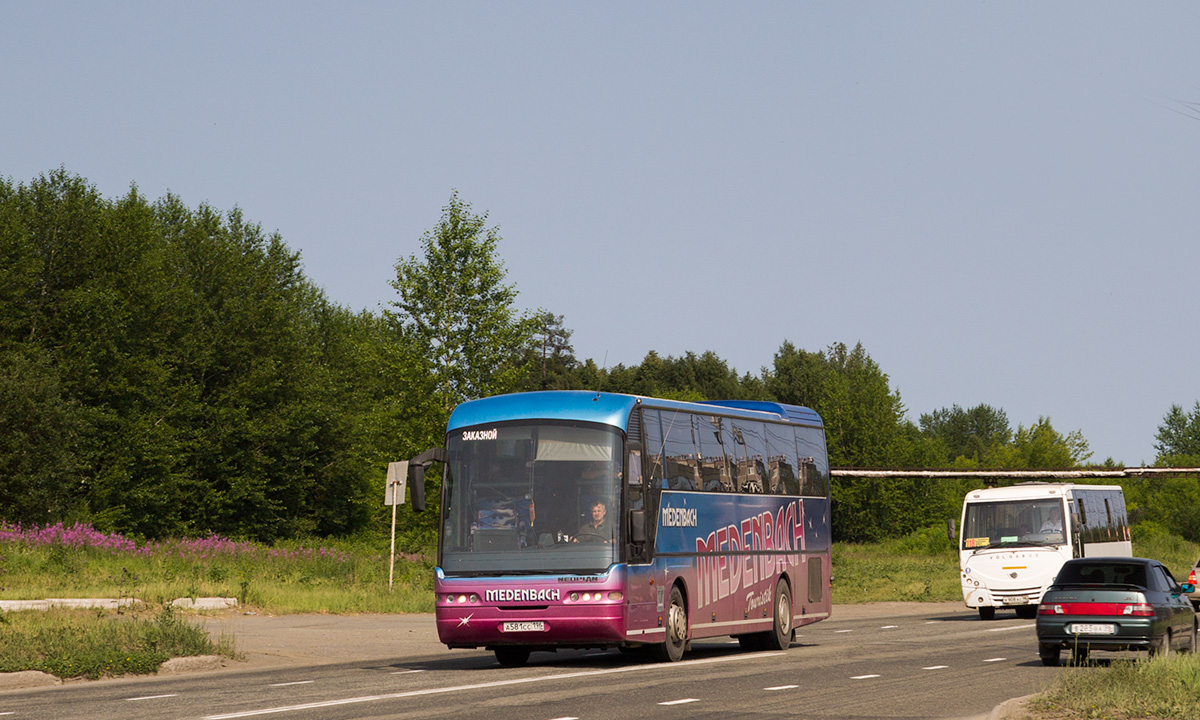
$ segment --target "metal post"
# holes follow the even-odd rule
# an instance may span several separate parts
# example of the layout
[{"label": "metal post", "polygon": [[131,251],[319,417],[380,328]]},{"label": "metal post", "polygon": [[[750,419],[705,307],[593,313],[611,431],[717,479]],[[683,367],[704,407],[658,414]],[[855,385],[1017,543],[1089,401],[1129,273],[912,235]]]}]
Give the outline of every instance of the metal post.
[{"label": "metal post", "polygon": [[395,551],[396,520],[397,504],[393,503],[392,508],[391,533],[390,559],[389,568],[389,593],[392,592],[394,571]]}]

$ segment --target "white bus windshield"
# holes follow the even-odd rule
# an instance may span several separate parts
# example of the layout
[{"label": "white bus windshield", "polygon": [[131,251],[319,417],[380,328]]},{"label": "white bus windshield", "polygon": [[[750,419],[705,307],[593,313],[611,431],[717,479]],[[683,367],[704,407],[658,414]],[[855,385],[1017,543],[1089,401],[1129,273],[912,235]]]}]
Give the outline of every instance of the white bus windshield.
[{"label": "white bus windshield", "polygon": [[622,463],[622,435],[614,428],[589,423],[544,421],[494,424],[452,431],[447,440],[449,458],[442,516],[440,567],[449,575],[588,573],[602,572],[618,559],[620,506],[619,474]]},{"label": "white bus windshield", "polygon": [[971,503],[967,505],[962,534],[962,550],[967,551],[1001,547],[1062,545],[1066,542],[1063,527],[1062,501],[1058,499],[1019,500]]}]

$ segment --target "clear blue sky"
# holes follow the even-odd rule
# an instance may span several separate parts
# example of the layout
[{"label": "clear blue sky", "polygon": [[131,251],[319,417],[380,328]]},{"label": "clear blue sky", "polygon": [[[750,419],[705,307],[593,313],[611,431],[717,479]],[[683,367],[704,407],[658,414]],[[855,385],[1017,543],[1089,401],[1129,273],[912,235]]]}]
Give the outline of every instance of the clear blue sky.
[{"label": "clear blue sky", "polygon": [[1172,402],[1190,408],[1200,396],[1197,270],[1200,266],[1200,109],[1200,36],[1200,9],[1184,2],[929,3],[202,2],[3,2],[0,6],[0,174],[21,183],[62,165],[113,198],[135,184],[151,200],[173,191],[189,206],[237,207],[302,253],[306,271],[338,304],[374,310],[391,299],[395,260],[419,251],[419,237],[436,222],[453,188],[500,229],[502,255],[522,306],[564,314],[578,357],[636,365],[646,354],[712,350],[743,373],[766,367],[785,338],[804,350],[861,341],[901,393],[912,418],[941,407],[985,403],[1005,409],[1014,427],[1048,415],[1059,431],[1082,430],[1098,460],[1153,461],[1154,433]]}]

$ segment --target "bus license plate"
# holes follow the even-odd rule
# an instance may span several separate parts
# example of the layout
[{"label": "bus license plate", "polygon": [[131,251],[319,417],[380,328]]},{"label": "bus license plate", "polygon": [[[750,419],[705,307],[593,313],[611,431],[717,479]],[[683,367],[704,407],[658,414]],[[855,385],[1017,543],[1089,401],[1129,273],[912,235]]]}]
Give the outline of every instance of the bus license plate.
[{"label": "bus license plate", "polygon": [[526,622],[504,622],[502,628],[502,632],[541,632],[545,630],[545,623],[542,621],[530,621]]},{"label": "bus license plate", "polygon": [[1086,635],[1112,635],[1116,633],[1116,627],[1112,624],[1086,623],[1075,623],[1069,626],[1068,631],[1073,634]]}]

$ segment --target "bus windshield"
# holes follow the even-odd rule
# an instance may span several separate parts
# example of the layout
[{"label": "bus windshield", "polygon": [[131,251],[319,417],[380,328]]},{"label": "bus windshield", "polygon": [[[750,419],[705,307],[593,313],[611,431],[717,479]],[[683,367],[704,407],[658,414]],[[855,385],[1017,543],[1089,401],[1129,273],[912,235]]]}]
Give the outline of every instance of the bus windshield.
[{"label": "bus windshield", "polygon": [[618,559],[622,434],[612,427],[584,422],[521,421],[457,429],[446,439],[449,458],[443,501],[440,566],[447,575],[475,575],[603,572]]},{"label": "bus windshield", "polygon": [[1060,545],[1066,542],[1063,530],[1062,500],[1057,499],[1039,499],[971,503],[967,505],[962,534],[962,550],[978,550],[987,548],[1004,547]]}]

